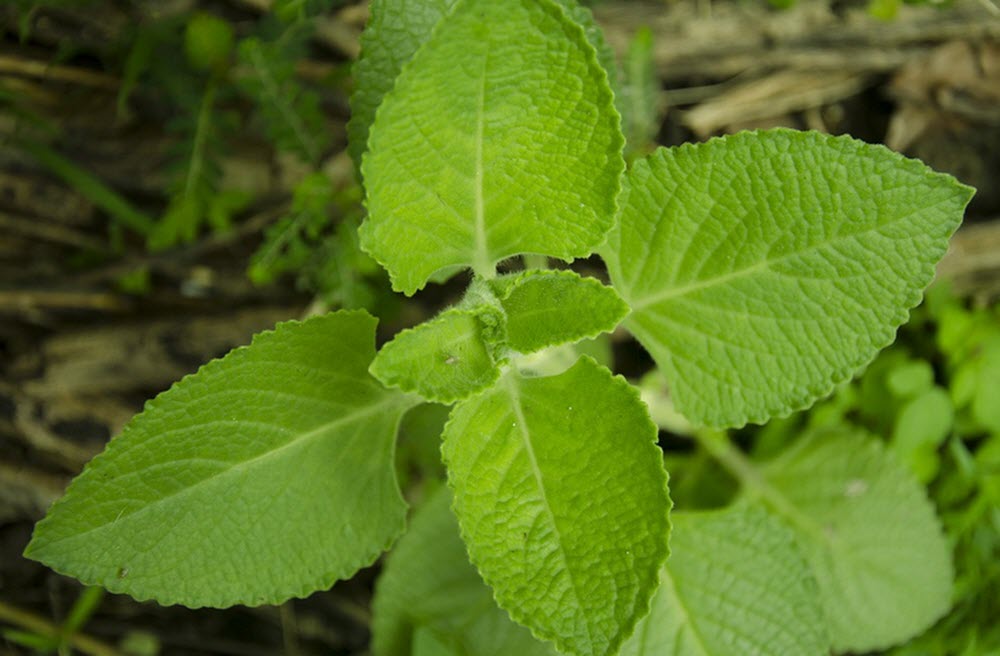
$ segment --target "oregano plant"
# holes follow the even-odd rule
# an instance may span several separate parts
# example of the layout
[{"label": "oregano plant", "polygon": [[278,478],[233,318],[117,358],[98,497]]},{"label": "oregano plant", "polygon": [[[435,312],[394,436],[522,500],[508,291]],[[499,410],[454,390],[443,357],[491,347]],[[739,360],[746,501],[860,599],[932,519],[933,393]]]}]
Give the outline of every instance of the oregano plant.
[{"label": "oregano plant", "polygon": [[[571,0],[375,0],[357,69],[350,144],[365,182],[367,212],[359,243],[389,272],[395,289],[409,295],[466,269],[473,273],[462,301],[375,349],[376,319],[364,311],[342,311],[280,325],[181,381],[152,401],[85,469],[37,527],[26,554],[65,574],[140,599],[192,607],[273,604],[321,590],[369,565],[398,540],[376,591],[373,645],[376,654],[820,654],[881,649],[915,636],[948,610],[952,573],[947,545],[923,487],[869,435],[856,432],[810,433],[772,461],[749,459],[721,430],[766,421],[809,406],[858,372],[889,342],[923,294],[973,191],[912,159],[850,138],[780,129],[748,132],[652,153],[626,170],[610,53],[590,13]],[[672,512],[658,430],[636,387],[572,345],[618,328],[629,331],[650,353],[698,440],[737,480],[742,491],[725,510]],[[394,466],[396,430],[407,411],[425,402],[452,406],[440,445],[448,480],[408,521]],[[607,265],[611,286],[566,269],[510,271],[510,258],[573,260],[597,253]]]}]

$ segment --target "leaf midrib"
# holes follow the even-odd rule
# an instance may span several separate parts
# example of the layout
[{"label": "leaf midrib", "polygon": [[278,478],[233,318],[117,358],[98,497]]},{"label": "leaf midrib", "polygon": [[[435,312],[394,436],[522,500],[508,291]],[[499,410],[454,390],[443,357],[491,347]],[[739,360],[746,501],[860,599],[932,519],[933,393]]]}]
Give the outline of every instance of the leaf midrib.
[{"label": "leaf midrib", "polygon": [[[582,602],[580,593],[573,570],[570,566],[559,527],[554,513],[548,500],[542,474],[533,448],[521,402],[521,396],[515,374],[506,378],[505,385],[518,426],[518,432],[521,437],[541,498],[543,506],[555,533],[558,547],[558,551],[566,571],[577,607],[583,611],[585,607]],[[594,640],[589,621],[584,621],[588,642],[593,645]]]},{"label": "leaf midrib", "polygon": [[401,397],[393,393],[379,403],[360,409],[311,429],[277,447],[258,454],[247,460],[237,462],[194,483],[144,505],[133,512],[117,516],[114,520],[97,525],[81,532],[76,532],[60,540],[54,540],[51,545],[66,539],[76,539],[111,526],[125,519],[134,518],[169,501],[185,496],[204,485],[231,474],[246,469],[292,448],[301,446],[318,437],[325,435],[329,431],[355,422],[368,416],[378,414],[386,408],[400,403]]},{"label": "leaf midrib", "polygon": [[474,174],[475,252],[473,259],[473,269],[476,274],[488,278],[493,267],[489,256],[486,229],[485,225],[483,152],[484,138],[484,120],[487,70],[489,61],[489,43],[487,40],[480,80],[477,101]]},{"label": "leaf midrib", "polygon": [[638,299],[627,299],[635,314],[652,305],[705,288],[723,284],[735,279],[741,278],[793,258],[802,256],[845,241],[856,241],[868,234],[876,232],[906,220],[917,214],[933,209],[952,200],[951,196],[942,198],[936,203],[929,206],[922,206],[910,212],[886,222],[877,224],[867,229],[821,241],[771,259],[765,259],[743,268],[692,283],[659,291]]},{"label": "leaf midrib", "polygon": [[[677,638],[679,638],[684,626],[688,627],[693,635],[700,655],[703,656],[712,656],[706,646],[704,638],[692,620],[691,613],[682,599],[673,577],[669,570],[669,561],[661,573],[660,587],[669,586],[669,591],[680,611],[681,615]],[[650,618],[647,617],[647,625]],[[644,655],[640,651],[640,656]],[[657,594],[661,594],[658,590]]]}]

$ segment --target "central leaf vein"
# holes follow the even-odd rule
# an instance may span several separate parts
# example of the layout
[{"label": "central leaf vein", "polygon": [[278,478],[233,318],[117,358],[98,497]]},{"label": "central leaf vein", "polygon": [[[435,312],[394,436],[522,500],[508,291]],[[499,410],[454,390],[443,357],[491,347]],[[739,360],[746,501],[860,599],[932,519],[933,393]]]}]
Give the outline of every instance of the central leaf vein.
[{"label": "central leaf vein", "polygon": [[489,256],[485,223],[484,194],[483,188],[484,182],[483,157],[485,110],[486,78],[489,61],[489,43],[484,57],[479,86],[477,104],[475,146],[474,197],[475,225],[475,242],[474,269],[477,274],[485,278],[492,278],[494,273],[492,261]]},{"label": "central leaf vein", "polygon": [[725,284],[733,280],[749,276],[761,270],[794,258],[808,255],[843,242],[864,243],[863,239],[867,234],[875,233],[908,220],[919,211],[925,211],[949,202],[949,198],[943,198],[932,204],[907,213],[863,230],[834,237],[817,242],[773,258],[766,258],[745,267],[677,287],[669,288],[651,293],[639,299],[630,300],[630,304],[634,312],[670,299],[692,293],[701,289]]},{"label": "central leaf vein", "polygon": [[232,463],[231,465],[189,485],[144,505],[132,512],[118,516],[113,521],[98,525],[90,529],[74,534],[73,538],[77,539],[86,534],[103,529],[126,518],[142,515],[170,500],[183,497],[203,486],[229,475],[243,471],[252,466],[274,457],[294,447],[302,447],[312,440],[326,435],[334,429],[346,426],[369,417],[381,415],[388,407],[400,403],[400,397],[394,395],[372,406],[362,408],[322,424],[274,448],[269,449],[246,460]]},{"label": "central leaf vein", "polygon": [[[520,393],[514,377],[509,377],[506,382],[506,387],[511,400],[511,406],[516,418],[518,430],[521,437],[544,508],[553,528],[559,553],[563,563],[577,607],[583,610],[582,598],[566,554],[563,540],[555,514],[548,499],[543,478],[543,474],[540,468],[532,445],[526,420],[521,404]],[[584,621],[584,626],[587,632],[588,643],[593,643],[593,636],[589,622]]]},{"label": "central leaf vein", "polygon": [[[666,589],[675,601],[682,617],[678,619],[679,627],[675,639],[675,653],[681,653],[681,647],[682,633],[685,626],[689,628],[700,656],[709,656],[709,651],[705,639],[698,628],[692,620],[692,613],[683,599],[668,568],[662,572],[660,585]],[[647,626],[651,623],[647,618]]]}]

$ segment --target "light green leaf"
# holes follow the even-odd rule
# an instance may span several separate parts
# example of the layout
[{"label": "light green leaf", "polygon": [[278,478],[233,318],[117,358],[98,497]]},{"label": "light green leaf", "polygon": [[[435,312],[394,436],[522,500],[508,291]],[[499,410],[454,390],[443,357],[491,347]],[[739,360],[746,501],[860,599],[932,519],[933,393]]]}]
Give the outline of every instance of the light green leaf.
[{"label": "light green leaf", "polygon": [[643,619],[621,652],[622,656],[728,656],[739,654],[759,654],[769,656],[823,656],[830,651],[814,579],[791,530],[762,510],[742,505],[721,511],[701,513],[676,513],[672,514],[671,555],[661,575],[661,585],[654,598],[650,614]]},{"label": "light green leaf", "polygon": [[744,133],[669,150],[662,149],[635,164],[627,179],[619,225],[602,250],[614,285],[633,310],[625,324],[666,372],[679,410],[696,423],[717,426],[741,426],[804,408],[851,376],[894,338],[896,330],[920,299],[973,191],[944,175],[886,149],[849,138],[783,130]]},{"label": "light green leaf", "polygon": [[932,388],[934,384],[934,370],[930,363],[925,360],[909,360],[901,363],[886,373],[885,380],[886,387],[896,399],[911,399]]},{"label": "light green leaf", "polygon": [[492,284],[507,316],[507,338],[509,347],[523,353],[530,353],[546,347],[594,337],[603,332],[610,332],[628,314],[628,307],[613,289],[592,278],[583,278],[573,271],[529,271],[498,278]]},{"label": "light green leaf", "polygon": [[585,36],[588,41],[595,50],[598,61],[607,74],[609,83],[612,89],[616,89],[618,74],[618,65],[614,51],[608,43],[590,8],[580,4],[577,0],[554,0],[564,8],[569,17],[583,28]]},{"label": "light green leaf", "polygon": [[535,639],[527,629],[511,621],[508,615],[496,605],[492,592],[469,561],[465,546],[460,537],[456,520],[449,507],[451,496],[446,488],[441,488],[415,513],[408,530],[391,553],[377,585],[373,606],[373,649],[376,656],[409,656],[420,629],[429,630],[441,641],[453,646],[455,652],[467,656],[556,656],[550,646]]},{"label": "light green leaf", "polygon": [[[378,107],[384,97],[391,89],[404,64],[408,62],[421,45],[430,38],[433,29],[455,4],[458,0],[373,0],[370,10],[371,17],[361,39],[361,55],[353,70],[355,90],[351,97],[351,118],[348,123],[349,152],[356,165],[360,167],[363,155],[367,148],[368,135]],[[614,87],[616,63],[614,53],[606,41],[589,8],[581,6],[574,0],[557,0],[573,20],[580,25]]]},{"label": "light green leaf", "polygon": [[500,371],[483,338],[483,326],[476,311],[453,309],[444,312],[434,319],[400,333],[380,350],[370,368],[371,373],[386,385],[419,394],[425,399],[441,403],[450,403],[486,388],[499,378]]},{"label": "light green leaf", "polygon": [[273,604],[322,589],[370,564],[403,531],[406,507],[396,483],[393,465],[393,444],[398,420],[413,400],[385,389],[366,372],[374,354],[375,319],[363,312],[338,312],[300,322],[288,322],[257,336],[251,344],[210,363],[156,398],[90,463],[37,527],[25,555],[88,584],[99,584],[114,592],[190,607]]},{"label": "light green leaf", "polygon": [[403,66],[430,36],[433,29],[458,0],[373,0],[370,9],[371,17],[361,37],[361,54],[353,70],[355,89],[350,99],[351,117],[347,125],[349,153],[357,166],[361,166],[362,156],[367,148],[369,131],[379,105],[392,87]]},{"label": "light green leaf", "polygon": [[498,603],[539,638],[551,641],[562,651],[584,655],[614,654],[648,608],[667,549],[669,501],[661,452],[655,445],[657,432],[634,388],[585,356],[563,374],[544,378],[524,378],[510,371],[497,386],[456,406],[446,428],[442,451],[455,497],[454,507],[472,560],[493,589]]},{"label": "light green leaf", "polygon": [[900,461],[907,465],[920,481],[925,482],[932,480],[937,473],[939,466],[938,448],[946,440],[954,424],[954,408],[948,392],[939,386],[934,386],[909,400],[901,407],[896,417],[890,444]]},{"label": "light green leaf", "polygon": [[973,416],[979,424],[989,431],[1000,433],[1000,335],[985,339],[974,362],[979,366],[978,384],[972,399],[971,409]]},{"label": "light green leaf", "polygon": [[367,187],[369,217],[361,229],[362,246],[389,270],[395,288],[411,295],[437,270],[454,265],[470,266],[483,277],[492,277],[496,262],[527,251],[567,259],[590,254],[612,226],[624,163],[621,154],[623,141],[607,78],[582,30],[551,0],[461,0],[404,69],[379,109],[362,168]]},{"label": "light green leaf", "polygon": [[426,627],[421,627],[416,630],[414,634],[412,656],[462,656],[462,654],[449,645],[431,630]]},{"label": "light green leaf", "polygon": [[925,630],[949,609],[953,574],[949,548],[923,487],[883,449],[881,442],[861,433],[843,431],[817,433],[803,439],[761,470],[770,492],[761,498],[770,509],[785,518],[797,533],[819,584],[821,600],[835,651],[870,652],[903,642]]}]

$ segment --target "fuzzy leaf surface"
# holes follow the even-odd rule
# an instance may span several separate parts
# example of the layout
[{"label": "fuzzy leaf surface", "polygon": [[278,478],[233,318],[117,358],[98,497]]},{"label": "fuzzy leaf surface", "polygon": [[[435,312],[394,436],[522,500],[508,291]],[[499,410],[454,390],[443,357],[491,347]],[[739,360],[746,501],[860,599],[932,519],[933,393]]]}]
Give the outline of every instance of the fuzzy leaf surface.
[{"label": "fuzzy leaf surface", "polygon": [[466,397],[491,385],[499,378],[500,372],[483,338],[483,327],[476,311],[451,309],[431,320],[399,333],[394,339],[382,347],[371,366],[370,372],[386,385],[418,394],[427,400],[443,403],[450,403]]},{"label": "fuzzy leaf surface", "polygon": [[417,636],[421,630],[431,632],[454,653],[469,656],[556,656],[552,646],[535,639],[527,629],[513,622],[505,611],[496,606],[492,592],[469,561],[465,545],[461,540],[456,519],[450,509],[451,495],[445,487],[435,493],[413,516],[407,533],[401,538],[389,557],[377,585],[373,606],[373,649],[376,656],[408,656],[416,653]]},{"label": "fuzzy leaf surface", "polygon": [[[371,17],[361,39],[361,55],[354,69],[355,90],[351,97],[351,118],[348,123],[349,153],[359,168],[367,145],[369,132],[379,105],[384,97],[391,89],[402,68],[413,56],[420,46],[430,38],[434,28],[455,4],[458,0],[373,0],[370,10]],[[557,0],[565,9],[569,16],[583,28],[587,39],[595,49],[599,61],[606,71],[614,87],[616,65],[614,53],[589,9],[572,0]]]},{"label": "fuzzy leaf surface", "polygon": [[897,329],[920,299],[973,191],[919,162],[850,138],[781,129],[739,134],[669,150],[661,149],[635,165],[628,175],[619,224],[602,250],[613,282],[633,310],[625,324],[665,372],[680,411],[696,423],[715,426],[741,426],[804,408],[848,378],[893,340]]},{"label": "fuzzy leaf surface", "polygon": [[777,495],[778,502],[767,503],[770,509],[785,518],[796,531],[817,580],[834,650],[858,652],[876,651],[904,641],[924,631],[949,609],[953,574],[950,550],[924,489],[909,472],[887,454],[880,441],[858,432],[819,433],[804,439],[762,469],[766,483]]},{"label": "fuzzy leaf surface", "polygon": [[605,286],[595,279],[582,277],[571,271],[532,271],[500,277],[492,283],[507,317],[507,343],[513,349],[526,354],[546,347],[580,340],[613,330],[628,313],[628,307],[613,288]]},{"label": "fuzzy leaf surface", "polygon": [[823,656],[829,652],[824,620],[812,574],[793,533],[782,522],[760,509],[743,505],[716,512],[672,514],[671,555],[661,575],[661,582],[648,616],[642,620],[621,652],[621,656],[729,656],[735,654],[765,654],[769,656]]},{"label": "fuzzy leaf surface", "polygon": [[527,251],[567,259],[588,255],[601,243],[613,223],[623,164],[623,140],[606,75],[582,30],[553,0],[461,0],[404,68],[378,111],[362,167],[367,189],[368,218],[361,228],[361,245],[388,269],[396,289],[412,295],[438,270],[453,266],[469,267],[490,278],[498,261]]},{"label": "fuzzy leaf surface", "polygon": [[374,354],[375,319],[363,312],[338,312],[299,322],[286,322],[204,367],[154,399],[85,469],[39,524],[25,554],[85,583],[101,585],[113,592],[190,607],[273,604],[324,589],[374,561],[404,529],[406,507],[396,483],[393,460],[394,439],[399,418],[414,401],[385,389],[366,372]]},{"label": "fuzzy leaf surface", "polygon": [[455,497],[454,507],[471,559],[492,589],[499,604],[537,636],[554,643],[558,649],[575,655],[614,655],[647,609],[667,552],[669,501],[661,452],[655,444],[657,432],[634,388],[585,356],[559,376],[526,379],[510,371],[497,386],[456,406],[446,427],[442,451]]},{"label": "fuzzy leaf surface", "polygon": [[409,61],[420,46],[429,39],[433,29],[458,0],[373,0],[370,9],[371,17],[361,37],[361,54],[353,70],[355,90],[350,99],[351,117],[347,126],[350,155],[359,168],[367,145],[369,132],[379,105],[384,97],[391,89],[404,64]]}]

